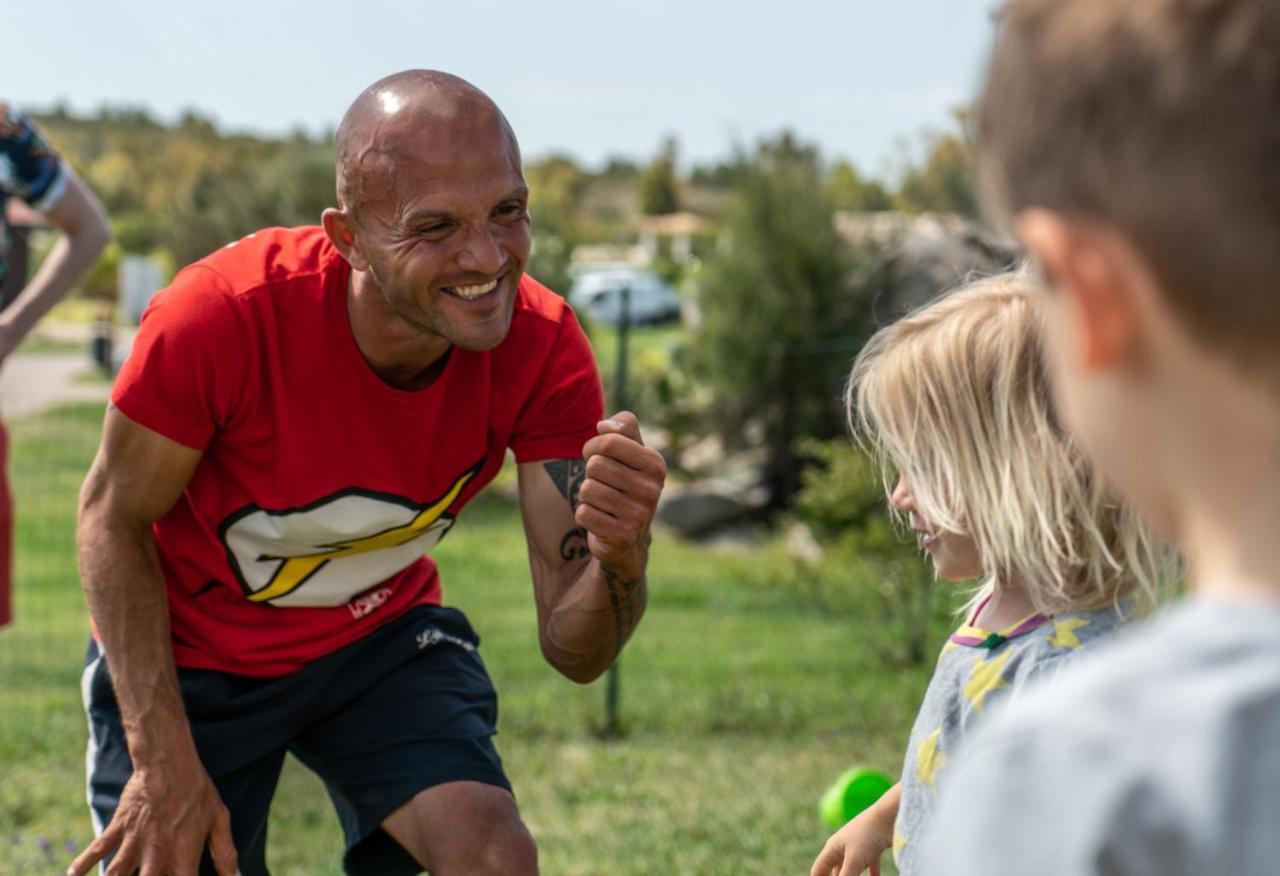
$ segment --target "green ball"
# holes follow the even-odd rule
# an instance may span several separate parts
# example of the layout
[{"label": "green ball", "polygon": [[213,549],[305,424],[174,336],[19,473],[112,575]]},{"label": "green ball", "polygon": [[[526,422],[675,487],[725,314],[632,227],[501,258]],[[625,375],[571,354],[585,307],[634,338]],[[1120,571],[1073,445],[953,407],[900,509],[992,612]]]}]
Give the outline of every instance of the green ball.
[{"label": "green ball", "polygon": [[819,814],[824,824],[831,830],[836,830],[872,805],[893,786],[893,781],[889,776],[877,770],[865,767],[854,767],[844,772],[823,795],[819,803]]}]

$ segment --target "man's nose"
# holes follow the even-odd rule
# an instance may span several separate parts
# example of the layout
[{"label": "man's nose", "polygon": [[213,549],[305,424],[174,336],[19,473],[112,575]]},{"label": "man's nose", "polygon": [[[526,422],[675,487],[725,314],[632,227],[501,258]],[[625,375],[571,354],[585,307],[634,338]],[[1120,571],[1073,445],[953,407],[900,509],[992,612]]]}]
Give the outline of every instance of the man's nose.
[{"label": "man's nose", "polygon": [[503,266],[506,260],[503,250],[489,228],[475,229],[468,235],[458,256],[458,265],[465,270],[486,275],[496,274]]}]

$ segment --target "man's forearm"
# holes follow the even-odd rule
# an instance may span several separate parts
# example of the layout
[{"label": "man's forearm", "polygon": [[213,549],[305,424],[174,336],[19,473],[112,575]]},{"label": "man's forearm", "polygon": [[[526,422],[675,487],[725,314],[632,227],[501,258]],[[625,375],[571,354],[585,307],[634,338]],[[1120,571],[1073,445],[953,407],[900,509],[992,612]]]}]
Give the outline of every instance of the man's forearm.
[{"label": "man's forearm", "polygon": [[618,655],[639,623],[647,604],[647,582],[646,577],[648,545],[647,541],[638,551],[637,562],[629,567],[607,565],[595,559],[583,574],[596,577],[595,585],[602,584],[608,599],[613,631],[613,651],[610,662]]},{"label": "man's forearm", "polygon": [[180,691],[173,655],[164,581],[150,528],[118,523],[99,511],[82,511],[78,539],[78,555],[84,591],[109,668],[130,751],[137,769],[173,759],[196,755]]},{"label": "man's forearm", "polygon": [[[647,604],[646,570],[648,547],[639,548],[634,562],[614,567],[604,565],[592,556],[574,572],[565,572],[571,576],[551,608],[542,643],[544,654],[565,674],[578,681],[588,681],[598,676],[614,661],[639,623]],[[566,544],[580,543],[585,555],[586,533],[582,529],[566,534]]]}]

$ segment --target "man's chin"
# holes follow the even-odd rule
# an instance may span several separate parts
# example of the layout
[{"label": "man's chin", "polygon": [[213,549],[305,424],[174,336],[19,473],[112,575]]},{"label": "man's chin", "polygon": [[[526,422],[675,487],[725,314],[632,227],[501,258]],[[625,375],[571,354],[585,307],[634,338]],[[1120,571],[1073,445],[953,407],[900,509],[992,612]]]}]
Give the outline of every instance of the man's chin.
[{"label": "man's chin", "polygon": [[450,327],[451,340],[453,344],[462,349],[475,352],[487,352],[499,346],[506,338],[509,333],[514,314],[516,299],[515,289],[498,291],[509,296],[496,311],[491,311],[487,318],[475,319],[481,314],[472,314],[472,319],[460,320]]},{"label": "man's chin", "polygon": [[499,346],[509,334],[511,322],[509,317],[499,325],[493,325],[460,327],[450,332],[449,340],[458,348],[473,352],[487,352]]},{"label": "man's chin", "polygon": [[480,353],[491,351],[500,345],[505,338],[505,334],[501,336],[493,338],[473,337],[462,337],[453,340],[454,346],[467,351]]}]

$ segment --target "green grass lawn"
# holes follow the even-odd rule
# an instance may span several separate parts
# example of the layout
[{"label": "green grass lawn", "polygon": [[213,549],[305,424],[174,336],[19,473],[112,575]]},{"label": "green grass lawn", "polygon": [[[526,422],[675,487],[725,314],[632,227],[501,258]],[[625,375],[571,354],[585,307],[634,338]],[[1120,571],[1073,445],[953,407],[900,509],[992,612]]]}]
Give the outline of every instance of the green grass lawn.
[{"label": "green grass lawn", "polygon": [[[837,773],[857,762],[895,771],[930,667],[891,668],[874,651],[868,620],[825,613],[787,589],[762,586],[743,574],[752,556],[717,553],[659,536],[652,552],[649,612],[622,660],[623,738],[601,740],[603,683],[582,688],[558,676],[539,656],[525,550],[518,509],[493,491],[472,503],[438,551],[447,602],[466,611],[483,639],[482,652],[502,698],[498,743],[548,874],[803,874],[827,835],[816,816],[816,798]],[[57,873],[91,837],[83,784],[85,728],[77,684],[88,625],[74,569],[73,526],[75,495],[96,445],[102,408],[86,404],[13,423],[10,467],[17,503],[17,622],[0,634],[0,873]],[[274,801],[269,856],[275,874],[339,874],[340,834],[320,782],[291,761]]]}]

